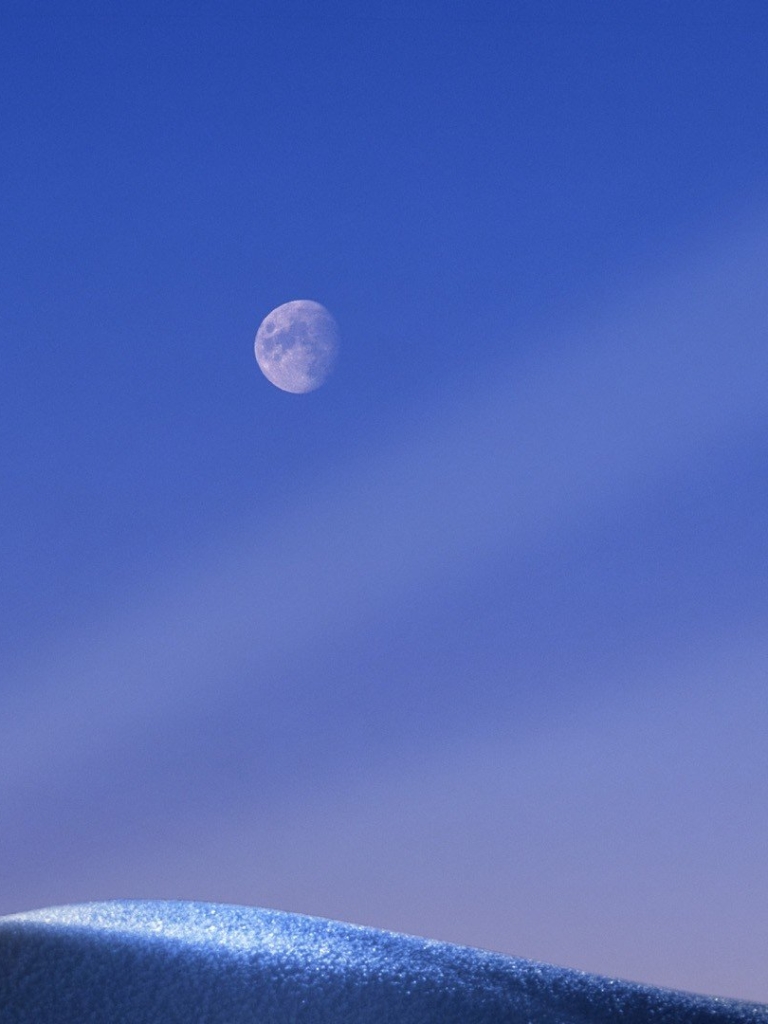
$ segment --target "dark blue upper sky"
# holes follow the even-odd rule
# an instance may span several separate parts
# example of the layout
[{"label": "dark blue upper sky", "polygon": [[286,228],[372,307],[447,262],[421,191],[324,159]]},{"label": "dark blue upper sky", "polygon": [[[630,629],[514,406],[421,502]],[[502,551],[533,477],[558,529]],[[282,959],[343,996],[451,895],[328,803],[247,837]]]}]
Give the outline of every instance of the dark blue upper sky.
[{"label": "dark blue upper sky", "polygon": [[[14,777],[1,801],[14,838],[0,862],[8,911],[34,903],[133,895],[232,899],[349,917],[660,982],[768,999],[755,959],[730,965],[745,931],[768,919],[768,889],[757,865],[768,838],[768,764],[753,740],[764,723],[766,568],[768,17],[762,4],[386,3],[57,4],[11,1],[0,16],[2,135],[0,245],[0,694],[6,752]],[[267,311],[295,297],[322,301],[339,321],[343,347],[334,377],[316,393],[293,397],[268,385],[253,361],[253,335]],[[471,790],[444,807],[397,776],[403,765],[429,765],[434,777],[509,779],[535,760],[526,802],[505,788],[482,818]],[[240,849],[255,818],[269,822],[254,867],[228,853],[196,862],[189,850],[190,821],[222,830],[220,849]],[[690,731],[659,738],[659,760],[646,763],[660,691]],[[393,844],[389,884],[364,875],[385,835]],[[550,748],[572,766],[555,798],[549,781]],[[374,826],[362,810],[401,794],[388,823]],[[640,886],[636,904],[597,897],[610,872],[617,893]],[[141,846],[139,822],[168,824],[162,844]],[[692,914],[701,886],[712,890],[720,918]],[[570,820],[548,840],[529,820]],[[333,800],[325,829],[305,815]],[[495,830],[530,822],[511,845]],[[342,847],[355,864],[331,880]],[[444,839],[410,840],[415,822]],[[543,884],[551,872],[562,879],[562,900]],[[472,893],[484,855],[488,889]],[[723,835],[697,833],[721,814]]]}]

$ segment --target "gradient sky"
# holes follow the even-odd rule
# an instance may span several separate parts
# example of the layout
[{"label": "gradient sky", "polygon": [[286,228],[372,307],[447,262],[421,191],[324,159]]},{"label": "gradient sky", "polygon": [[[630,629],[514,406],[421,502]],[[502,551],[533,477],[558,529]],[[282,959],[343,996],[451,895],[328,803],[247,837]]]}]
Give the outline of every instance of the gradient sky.
[{"label": "gradient sky", "polygon": [[[768,20],[764,4],[387,3],[59,4],[8,1],[0,17],[3,342],[0,348],[0,913],[109,897],[191,898],[261,905],[391,928],[652,983],[768,1001]],[[339,321],[343,349],[333,378],[309,396],[283,394],[259,375],[251,347],[259,322],[273,307],[297,297],[322,301]]]}]

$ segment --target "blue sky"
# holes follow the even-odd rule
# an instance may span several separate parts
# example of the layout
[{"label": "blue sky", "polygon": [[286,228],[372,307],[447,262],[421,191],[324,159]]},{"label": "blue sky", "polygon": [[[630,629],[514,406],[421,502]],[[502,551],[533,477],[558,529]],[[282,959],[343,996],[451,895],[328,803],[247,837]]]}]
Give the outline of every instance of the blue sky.
[{"label": "blue sky", "polygon": [[[4,136],[1,272],[4,326],[0,365],[0,912],[110,896],[212,899],[276,907],[413,932],[654,983],[765,1000],[768,903],[767,506],[768,18],[761,5],[444,4],[371,10],[344,4],[99,5],[6,4],[0,34]],[[259,375],[251,348],[258,323],[274,306],[297,297],[322,301],[339,321],[343,347],[333,378],[309,396],[283,394]]]}]

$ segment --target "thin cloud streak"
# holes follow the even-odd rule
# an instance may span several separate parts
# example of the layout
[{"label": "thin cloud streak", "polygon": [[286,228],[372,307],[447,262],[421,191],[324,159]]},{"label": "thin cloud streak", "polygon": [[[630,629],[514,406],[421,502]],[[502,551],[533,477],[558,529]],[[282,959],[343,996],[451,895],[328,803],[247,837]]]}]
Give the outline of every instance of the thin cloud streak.
[{"label": "thin cloud streak", "polygon": [[244,667],[257,688],[287,655],[361,619],[382,616],[412,592],[422,592],[468,573],[478,558],[489,560],[498,552],[530,546],[632,499],[633,494],[706,459],[712,446],[750,430],[764,419],[768,353],[765,341],[768,235],[762,223],[679,275],[675,283],[644,289],[597,323],[570,331],[558,328],[545,351],[495,368],[492,388],[480,381],[461,407],[433,408],[420,435],[375,453],[368,462],[315,487],[281,522],[251,522],[240,537],[211,547],[203,561],[168,573],[172,577],[155,597],[63,644],[52,646],[6,680],[3,722],[0,726],[0,774],[6,799],[69,767],[97,764],[106,749],[124,748],[158,722],[175,720],[180,707],[214,704],[220,684]]}]

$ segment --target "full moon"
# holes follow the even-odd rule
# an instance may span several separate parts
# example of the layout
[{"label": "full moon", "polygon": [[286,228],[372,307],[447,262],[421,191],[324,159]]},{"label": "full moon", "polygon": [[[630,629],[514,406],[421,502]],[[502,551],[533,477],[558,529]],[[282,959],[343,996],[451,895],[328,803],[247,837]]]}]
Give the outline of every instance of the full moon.
[{"label": "full moon", "polygon": [[263,373],[272,384],[285,391],[296,394],[306,393],[319,388],[331,373],[339,349],[339,331],[335,319],[323,305],[312,300],[294,300],[278,306],[265,317],[258,329],[254,346],[256,360]]}]

